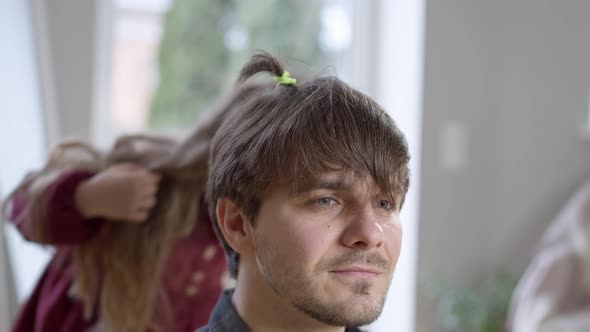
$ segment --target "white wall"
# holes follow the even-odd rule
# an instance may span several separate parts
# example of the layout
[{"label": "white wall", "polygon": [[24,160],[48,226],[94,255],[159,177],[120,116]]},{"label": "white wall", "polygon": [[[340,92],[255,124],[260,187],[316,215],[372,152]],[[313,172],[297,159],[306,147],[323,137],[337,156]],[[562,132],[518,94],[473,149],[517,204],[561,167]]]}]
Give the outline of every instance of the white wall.
[{"label": "white wall", "polygon": [[[577,129],[587,120],[590,78],[590,2],[582,0],[435,0],[427,3],[424,88],[422,177],[420,214],[419,278],[425,279],[438,275],[455,284],[470,283],[495,271],[521,269],[525,267],[535,243],[574,189],[590,176],[590,141],[581,138]],[[433,324],[433,305],[425,296],[418,298],[417,331],[440,331]],[[446,146],[445,127],[459,135],[459,151],[449,151]],[[450,163],[443,159],[451,153],[459,153]],[[449,143],[457,141],[451,137]]]},{"label": "white wall", "polygon": [[96,51],[97,39],[98,34],[95,28],[99,17],[97,13],[100,9],[99,4],[109,2],[109,0],[88,0],[84,1],[70,0],[31,0],[36,10],[35,23],[41,57],[41,71],[43,78],[44,107],[51,112],[51,120],[55,127],[48,139],[48,144],[52,145],[64,138],[77,138],[87,140],[91,138],[93,129],[91,124],[93,107],[97,102],[94,98],[96,92],[95,87],[98,74],[95,70],[98,55],[104,56]]}]

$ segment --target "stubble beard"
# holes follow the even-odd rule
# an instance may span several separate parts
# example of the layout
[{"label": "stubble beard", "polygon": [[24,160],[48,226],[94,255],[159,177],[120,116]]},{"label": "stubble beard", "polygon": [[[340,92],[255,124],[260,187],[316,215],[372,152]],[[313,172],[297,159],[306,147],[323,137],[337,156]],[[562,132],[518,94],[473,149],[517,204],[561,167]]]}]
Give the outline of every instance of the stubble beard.
[{"label": "stubble beard", "polygon": [[[258,248],[258,264],[263,278],[276,295],[286,300],[298,310],[320,322],[333,326],[354,327],[366,325],[376,320],[381,315],[389,285],[385,288],[383,294],[374,300],[371,295],[371,289],[374,285],[369,281],[361,280],[345,285],[352,290],[348,300],[335,303],[327,299],[322,299],[315,290],[316,282],[309,277],[301,275],[301,271],[286,262],[271,258],[270,250],[263,246]],[[339,261],[348,261],[352,258],[344,258]],[[339,282],[335,280],[330,282]]]}]

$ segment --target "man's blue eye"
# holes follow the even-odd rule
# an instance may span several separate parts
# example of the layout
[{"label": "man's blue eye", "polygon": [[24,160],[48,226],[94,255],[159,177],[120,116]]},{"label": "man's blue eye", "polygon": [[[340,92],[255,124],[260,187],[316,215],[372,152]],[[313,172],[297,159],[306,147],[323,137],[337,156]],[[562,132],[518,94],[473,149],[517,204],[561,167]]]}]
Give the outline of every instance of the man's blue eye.
[{"label": "man's blue eye", "polygon": [[322,197],[315,200],[315,203],[320,206],[325,207],[333,205],[337,203],[333,198],[329,197]]},{"label": "man's blue eye", "polygon": [[393,205],[387,200],[379,200],[378,203],[378,207],[384,209],[389,210],[393,208]]}]

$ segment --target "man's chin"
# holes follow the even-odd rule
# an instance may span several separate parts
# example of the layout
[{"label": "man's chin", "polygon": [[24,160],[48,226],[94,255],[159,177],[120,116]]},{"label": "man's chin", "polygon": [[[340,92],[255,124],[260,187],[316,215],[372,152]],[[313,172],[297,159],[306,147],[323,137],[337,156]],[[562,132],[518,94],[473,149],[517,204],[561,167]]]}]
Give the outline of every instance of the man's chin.
[{"label": "man's chin", "polygon": [[328,287],[330,295],[326,297],[338,302],[345,303],[350,303],[354,301],[364,302],[365,301],[371,301],[378,302],[382,300],[385,296],[387,294],[388,288],[384,280],[349,279],[345,278],[334,278]]},{"label": "man's chin", "polygon": [[319,321],[332,326],[339,326],[350,327],[363,326],[371,323],[379,317],[382,311],[384,303],[384,298],[375,298],[369,295],[360,295],[356,294],[351,301],[351,299],[339,301],[341,303],[320,304],[320,301],[303,301],[298,303],[294,302],[295,307],[306,314]]}]

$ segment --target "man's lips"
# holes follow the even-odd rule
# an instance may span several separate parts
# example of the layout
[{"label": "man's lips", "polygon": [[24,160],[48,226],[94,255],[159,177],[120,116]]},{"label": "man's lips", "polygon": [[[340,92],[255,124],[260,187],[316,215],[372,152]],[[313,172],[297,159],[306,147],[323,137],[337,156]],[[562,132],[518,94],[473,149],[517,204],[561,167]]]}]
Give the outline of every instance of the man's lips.
[{"label": "man's lips", "polygon": [[358,266],[348,266],[335,269],[328,272],[333,273],[339,276],[350,277],[373,278],[380,276],[384,272],[377,268],[369,266]]}]

